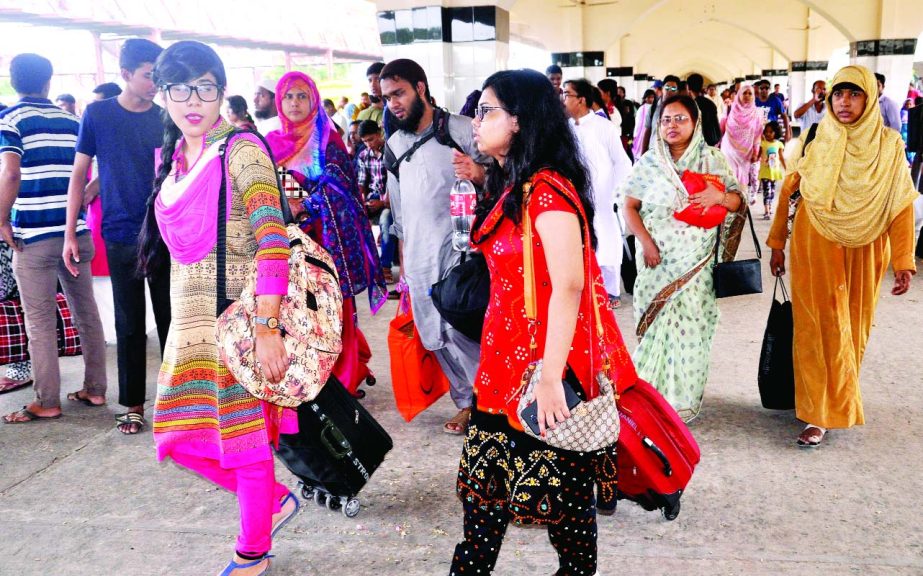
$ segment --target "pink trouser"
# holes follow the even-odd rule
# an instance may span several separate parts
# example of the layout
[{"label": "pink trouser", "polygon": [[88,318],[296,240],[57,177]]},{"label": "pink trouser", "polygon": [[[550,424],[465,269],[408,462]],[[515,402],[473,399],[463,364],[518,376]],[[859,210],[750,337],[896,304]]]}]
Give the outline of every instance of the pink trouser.
[{"label": "pink trouser", "polygon": [[281,501],[289,492],[288,488],[275,481],[273,460],[262,461],[231,469],[222,468],[216,460],[188,454],[173,452],[170,456],[178,464],[195,472],[237,495],[240,513],[240,530],[235,551],[248,556],[256,556],[268,552],[271,548],[272,515],[280,511]]}]

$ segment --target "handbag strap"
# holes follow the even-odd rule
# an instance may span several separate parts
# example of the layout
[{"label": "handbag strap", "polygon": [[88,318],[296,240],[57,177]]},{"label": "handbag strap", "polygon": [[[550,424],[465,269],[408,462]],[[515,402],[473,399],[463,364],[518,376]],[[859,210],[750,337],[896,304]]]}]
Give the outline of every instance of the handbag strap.
[{"label": "handbag strap", "polygon": [[[529,214],[528,207],[531,196],[532,184],[531,180],[523,185],[523,196],[522,219],[523,224],[524,292],[526,318],[529,324],[530,348],[530,361],[534,361],[537,348],[535,337],[537,330],[537,305],[535,295],[534,244],[531,218]],[[602,340],[605,334],[599,309],[595,299],[594,284],[591,279],[586,284],[589,294],[590,305],[594,313],[594,318],[598,336]],[[589,257],[588,252],[591,245],[588,228],[581,223],[584,247],[584,275],[589,277]],[[609,359],[603,348],[604,362],[604,368],[608,374],[609,366]],[[578,212],[578,220],[581,218]]]},{"label": "handbag strap", "polygon": [[777,299],[776,298],[776,294],[777,290],[781,287],[783,298],[783,302],[787,302],[790,300],[789,295],[785,286],[782,276],[777,276],[774,290],[773,295],[773,300]]},{"label": "handbag strap", "polygon": [[[758,259],[762,258],[761,248],[757,236],[752,218],[752,211],[747,207],[747,217],[756,253]],[[715,243],[714,265],[717,266],[720,252],[720,246],[723,224],[719,225]]]},{"label": "handbag strap", "polygon": [[233,301],[227,298],[227,287],[226,268],[227,248],[226,229],[228,216],[227,211],[227,196],[229,183],[227,176],[228,171],[227,164],[228,160],[226,155],[227,147],[234,137],[246,134],[257,136],[270,160],[280,198],[280,205],[283,217],[283,222],[287,225],[295,222],[281,183],[278,170],[270,148],[264,137],[253,129],[239,129],[231,132],[219,148],[219,159],[221,170],[221,178],[218,199],[216,258],[216,317],[221,315],[230,305]]}]

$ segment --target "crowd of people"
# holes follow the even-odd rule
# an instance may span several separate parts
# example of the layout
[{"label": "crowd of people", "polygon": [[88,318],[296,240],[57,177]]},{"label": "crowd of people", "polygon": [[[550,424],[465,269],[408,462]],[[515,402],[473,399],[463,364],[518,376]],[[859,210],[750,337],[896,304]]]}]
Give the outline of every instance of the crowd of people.
[{"label": "crowd of people", "polygon": [[[152,303],[162,358],[151,422],[159,460],[170,459],[237,495],[241,531],[224,575],[264,574],[273,537],[298,510],[298,498],[274,477],[272,444],[298,428],[296,412],[253,397],[223,366],[214,334],[220,312],[255,274],[255,349],[259,368],[269,381],[278,382],[289,367],[278,319],[288,280],[287,212],[332,258],[342,295],[343,347],[332,373],[353,395],[369,377],[372,351],[359,325],[357,297],[366,291],[372,313],[405,293],[423,346],[435,354],[458,412],[441,429],[464,439],[456,481],[465,532],[452,557],[451,575],[492,572],[509,522],[545,526],[560,563],[556,575],[591,575],[597,573],[596,514],[615,495],[614,447],[582,453],[557,449],[525,433],[517,411],[524,373],[540,359],[543,369],[534,390],[541,434],[570,418],[562,377],[587,401],[600,396],[596,375],[604,366],[619,390],[640,379],[651,383],[687,422],[701,412],[719,313],[712,263],[734,260],[751,208],[761,195],[774,276],[792,272],[796,416],[806,424],[796,438],[801,447],[819,446],[828,430],[864,424],[858,374],[887,267],[894,268],[893,295],[906,294],[916,268],[914,203],[920,204],[923,106],[902,111],[881,93],[886,79],[860,66],[848,66],[812,87],[812,98],[793,110],[768,80],[732,85],[720,95],[697,74],[658,79],[636,104],[614,80],[564,79],[562,69],[501,71],[490,76],[457,115],[435,105],[425,70],[409,58],[371,64],[359,104],[322,98],[312,77],[297,70],[257,83],[252,100],[228,93],[224,64],[214,50],[198,42],[180,41],[164,49],[149,40],[129,39],[119,52],[122,86],[104,83],[78,119],[73,95],[48,99],[53,70],[49,59],[20,53],[9,66],[18,101],[0,113],[0,297],[21,299],[32,362],[10,364],[0,390],[34,384],[34,400],[2,419],[10,425],[38,422],[63,416],[56,336],[55,295],[63,289],[80,336],[85,366],[84,383],[64,398],[92,407],[106,406],[108,381],[102,322],[92,289],[93,262],[107,261],[114,299],[121,434],[137,434],[146,429],[145,283]],[[471,252],[483,254],[490,277],[490,297],[479,342],[448,324],[433,304],[431,289]],[[479,190],[467,245],[458,247],[449,198],[458,180],[468,180]],[[631,291],[638,347],[629,354],[612,312],[622,304],[624,257],[636,262]],[[801,137],[793,140],[792,119],[801,123]]]}]

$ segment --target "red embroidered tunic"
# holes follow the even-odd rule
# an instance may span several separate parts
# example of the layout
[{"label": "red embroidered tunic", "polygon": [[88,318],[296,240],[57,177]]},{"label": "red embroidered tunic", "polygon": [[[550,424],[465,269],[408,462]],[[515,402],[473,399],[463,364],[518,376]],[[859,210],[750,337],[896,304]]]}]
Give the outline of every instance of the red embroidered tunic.
[{"label": "red embroidered tunic", "polygon": [[[490,299],[484,323],[480,364],[474,384],[478,410],[494,414],[506,414],[510,425],[518,430],[522,429],[516,415],[522,374],[530,362],[530,336],[525,311],[523,266],[523,228],[502,215],[502,198],[473,234],[473,243],[485,256],[491,279]],[[567,362],[591,400],[599,392],[593,375],[603,368],[603,345],[609,357],[612,377],[620,391],[636,381],[637,375],[608,303],[608,299],[595,254],[584,255],[587,276],[570,353]],[[574,214],[584,221],[579,199],[571,183],[556,172],[544,170],[534,175],[528,209],[533,225],[535,292],[537,306],[536,359],[542,359],[547,333],[548,309],[552,288],[541,238],[534,224],[543,212],[559,211]],[[599,308],[605,335],[602,341],[598,336],[591,304],[593,300]]]}]

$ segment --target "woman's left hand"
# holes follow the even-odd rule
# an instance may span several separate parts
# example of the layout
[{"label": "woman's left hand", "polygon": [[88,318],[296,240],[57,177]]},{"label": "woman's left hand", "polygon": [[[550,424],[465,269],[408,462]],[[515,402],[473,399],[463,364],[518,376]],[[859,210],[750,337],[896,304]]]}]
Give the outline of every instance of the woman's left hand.
[{"label": "woman's left hand", "polygon": [[708,182],[705,189],[689,197],[691,203],[704,212],[713,206],[722,204],[725,196],[725,192],[716,187],[714,183]]},{"label": "woman's left hand", "polygon": [[537,404],[537,418],[541,436],[544,437],[546,429],[554,430],[557,424],[570,417],[570,413],[567,407],[563,386],[561,380],[547,377],[543,371],[541,378],[535,387],[534,393]]},{"label": "woman's left hand", "polygon": [[912,272],[908,270],[895,271],[895,283],[891,293],[894,295],[903,295],[909,290],[912,276]]},{"label": "woman's left hand", "polygon": [[255,347],[256,358],[260,369],[263,376],[273,383],[277,383],[281,381],[285,374],[289,365],[289,358],[279,330],[258,329],[256,334]]}]

